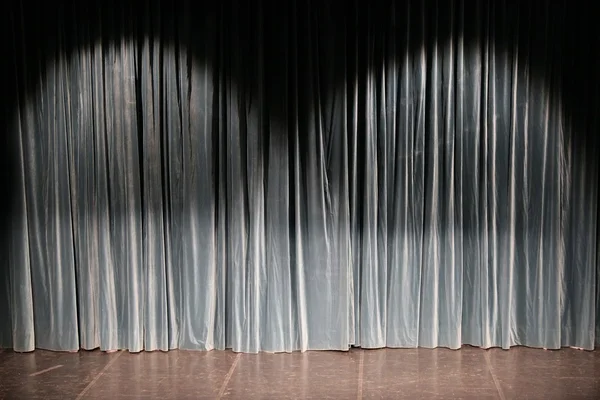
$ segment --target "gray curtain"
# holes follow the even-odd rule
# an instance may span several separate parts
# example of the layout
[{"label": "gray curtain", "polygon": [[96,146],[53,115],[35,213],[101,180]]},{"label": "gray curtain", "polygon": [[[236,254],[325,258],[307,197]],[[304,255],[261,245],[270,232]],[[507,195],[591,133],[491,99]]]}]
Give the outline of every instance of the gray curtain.
[{"label": "gray curtain", "polygon": [[598,251],[599,125],[598,34],[591,28],[591,10],[556,2],[451,1],[281,2],[275,8],[257,1],[228,1],[213,6],[151,0],[144,2],[70,2],[36,10],[21,2],[7,7],[9,79],[15,92],[6,108],[12,169],[0,298],[0,345],[20,351],[93,349],[113,350],[224,349],[246,352],[389,347],[531,346],[556,349],[568,345],[592,350],[600,338]]}]

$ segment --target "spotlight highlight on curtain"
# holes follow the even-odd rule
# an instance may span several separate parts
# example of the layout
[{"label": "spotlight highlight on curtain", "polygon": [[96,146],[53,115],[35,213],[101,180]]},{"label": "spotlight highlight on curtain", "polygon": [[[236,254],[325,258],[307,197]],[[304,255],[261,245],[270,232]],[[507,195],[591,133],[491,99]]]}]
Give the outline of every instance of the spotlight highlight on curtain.
[{"label": "spotlight highlight on curtain", "polygon": [[143,2],[65,2],[42,11],[19,4],[8,6],[10,80],[15,93],[5,111],[12,119],[4,130],[11,145],[10,215],[6,218],[0,294],[0,346],[28,352],[36,348],[68,350],[100,348],[104,350],[231,349],[244,352],[393,347],[528,346],[550,348],[569,346],[593,349],[600,339],[600,284],[598,270],[598,142],[600,102],[598,36],[590,26],[592,12],[560,3],[437,1],[280,2],[275,7],[259,1],[227,1],[215,6],[150,0]]}]

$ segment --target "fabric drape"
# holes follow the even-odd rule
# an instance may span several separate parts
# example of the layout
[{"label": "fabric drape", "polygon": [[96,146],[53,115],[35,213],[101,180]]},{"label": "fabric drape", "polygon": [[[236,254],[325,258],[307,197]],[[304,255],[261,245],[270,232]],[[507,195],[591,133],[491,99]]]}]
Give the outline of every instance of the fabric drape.
[{"label": "fabric drape", "polygon": [[202,5],[151,0],[144,2],[68,2],[39,13],[19,4],[9,7],[9,74],[16,93],[6,110],[12,119],[5,130],[11,140],[12,180],[0,306],[0,345],[20,351],[93,349],[114,350],[225,349],[244,352],[393,347],[528,346],[550,348],[569,346],[593,349],[600,337],[600,305],[598,263],[598,142],[599,122],[598,38],[588,24],[591,11],[561,3],[483,1],[281,2],[275,5],[254,1]]}]

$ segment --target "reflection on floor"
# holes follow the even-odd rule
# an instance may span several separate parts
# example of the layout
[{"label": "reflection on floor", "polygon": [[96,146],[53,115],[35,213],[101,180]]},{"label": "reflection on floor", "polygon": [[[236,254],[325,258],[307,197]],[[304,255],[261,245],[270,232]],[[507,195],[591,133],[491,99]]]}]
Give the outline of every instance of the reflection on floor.
[{"label": "reflection on floor", "polygon": [[353,349],[348,352],[314,352],[283,354],[238,354],[228,351],[195,352],[179,351],[132,354],[127,352],[105,353],[98,351],[82,351],[78,353],[58,353],[39,350],[28,354],[16,354],[8,350],[0,351],[0,399],[6,399],[147,398],[173,399],[224,398],[248,399],[319,398],[351,399],[376,398],[519,399],[600,399],[600,351],[589,352],[570,349],[550,351],[518,347],[507,351],[498,349],[486,350],[469,347],[456,351],[441,349],[392,349],[370,350]]}]

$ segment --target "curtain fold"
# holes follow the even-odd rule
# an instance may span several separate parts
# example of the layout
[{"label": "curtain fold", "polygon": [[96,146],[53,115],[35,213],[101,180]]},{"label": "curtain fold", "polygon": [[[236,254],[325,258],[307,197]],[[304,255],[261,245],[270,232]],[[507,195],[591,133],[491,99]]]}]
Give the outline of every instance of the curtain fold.
[{"label": "curtain fold", "polygon": [[586,8],[568,7],[565,2],[456,1],[282,2],[275,9],[265,1],[227,1],[212,6],[149,0],[141,2],[71,2],[34,10],[23,1],[8,6],[9,79],[15,94],[5,109],[11,120],[4,129],[10,144],[10,213],[3,219],[4,245],[0,315],[0,345],[17,351],[94,349],[113,350],[225,349],[246,352],[392,347],[526,346],[552,348],[567,346],[591,349],[600,342],[600,282],[598,252],[599,41]]}]

